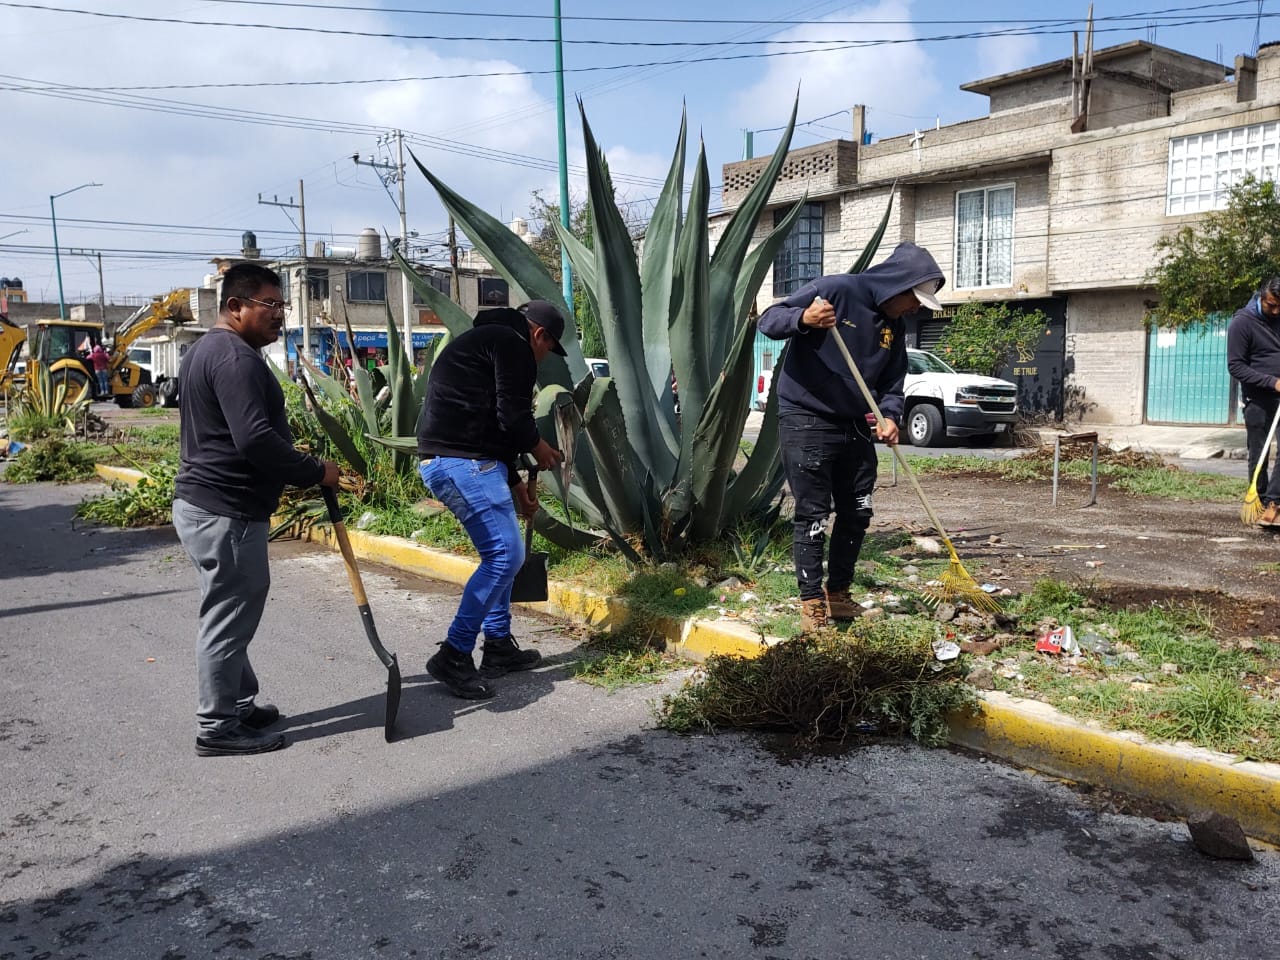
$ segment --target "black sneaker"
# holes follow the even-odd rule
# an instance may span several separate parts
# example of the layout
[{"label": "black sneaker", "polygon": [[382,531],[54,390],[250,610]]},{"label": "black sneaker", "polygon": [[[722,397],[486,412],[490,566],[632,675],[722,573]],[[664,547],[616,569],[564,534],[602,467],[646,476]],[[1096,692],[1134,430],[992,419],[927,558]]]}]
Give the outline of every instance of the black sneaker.
[{"label": "black sneaker", "polygon": [[473,700],[492,698],[495,692],[492,686],[482,679],[474,664],[471,654],[461,652],[445,641],[440,646],[440,650],[427,661],[426,670],[433,678],[447,686],[454,695],[460,698]]},{"label": "black sneaker", "polygon": [[227,731],[206,736],[198,736],[196,740],[196,755],[202,757],[248,755],[274,751],[283,748],[287,742],[283,734],[279,733],[266,734],[255,731],[239,724]]},{"label": "black sneaker", "polygon": [[250,712],[240,717],[241,724],[255,731],[263,730],[277,723],[282,718],[279,709],[271,704],[255,704]]},{"label": "black sneaker", "polygon": [[542,660],[540,652],[535,650],[523,650],[512,636],[500,639],[485,639],[480,670],[482,676],[491,678],[501,676],[507,673],[534,669]]}]

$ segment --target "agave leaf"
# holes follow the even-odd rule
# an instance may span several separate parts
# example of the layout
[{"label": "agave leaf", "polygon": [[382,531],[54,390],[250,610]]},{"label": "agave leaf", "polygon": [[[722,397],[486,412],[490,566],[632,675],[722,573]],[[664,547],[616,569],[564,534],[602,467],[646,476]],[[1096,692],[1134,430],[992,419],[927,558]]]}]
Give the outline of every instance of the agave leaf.
[{"label": "agave leaf", "polygon": [[[342,454],[352,468],[360,475],[367,478],[369,474],[368,464],[346,429],[317,399],[309,382],[304,379],[302,385],[311,403],[311,409],[321,427],[334,445]],[[300,357],[310,372],[314,371],[314,367],[306,357]],[[344,402],[351,403],[345,397]]]},{"label": "agave leaf", "polygon": [[533,519],[534,529],[555,545],[572,550],[588,550],[599,546],[608,534],[604,532],[585,528],[578,528],[566,523],[544,509],[539,509]]},{"label": "agave leaf", "polygon": [[[688,221],[680,239],[675,257],[675,289],[671,300],[669,334],[671,359],[679,387],[682,424],[696,424],[701,416],[712,388],[712,359],[708,353],[711,336],[707,328],[712,316],[708,263],[709,244],[707,224],[709,197],[709,178],[704,148],[700,149],[690,194]],[[681,433],[680,466],[675,486],[683,488],[691,470],[694,432],[686,427]],[[716,361],[714,368],[719,373],[720,363]]]},{"label": "agave leaf", "polygon": [[696,510],[692,512],[691,538],[696,541],[711,539],[720,532],[724,513],[724,504],[749,403],[749,393],[741,387],[749,378],[753,358],[752,349],[756,324],[746,319],[739,326],[733,351],[725,367],[724,374],[713,389],[705,410],[694,431],[692,489]]},{"label": "agave leaf", "polygon": [[890,189],[888,202],[885,211],[879,224],[861,254],[848,271],[851,274],[857,274],[862,272],[869,266],[883,239],[891,214],[896,186],[896,180]]},{"label": "agave leaf", "polygon": [[416,436],[405,436],[366,434],[367,438],[374,443],[396,452],[413,456],[417,455],[418,441]]},{"label": "agave leaf", "polygon": [[747,255],[741,267],[734,293],[734,323],[740,323],[748,314],[765,275],[772,266],[776,254],[783,244],[804,206],[805,198],[801,198],[768,236]]},{"label": "agave leaf", "polygon": [[786,158],[794,128],[799,99],[797,94],[789,120],[771,159],[728,223],[711,259],[710,274],[711,303],[714,314],[711,330],[720,338],[715,355],[722,358],[728,350],[730,339],[739,326],[730,312],[735,309],[733,296],[742,263],[747,254],[761,217]]},{"label": "agave leaf", "polygon": [[[673,364],[667,334],[672,306],[673,278],[676,256],[682,232],[682,202],[687,133],[687,112],[682,109],[681,122],[674,155],[667,177],[645,232],[644,253],[641,264],[643,332],[646,354],[646,364],[655,396],[669,395],[671,390],[669,372]],[[702,230],[706,231],[706,221],[704,217],[698,224]]]},{"label": "agave leaf", "polygon": [[652,473],[662,487],[670,484],[675,472],[680,441],[654,403],[645,357],[640,278],[633,242],[615,202],[613,187],[602,152],[595,140],[580,101],[588,174],[588,183],[597,269],[595,299],[610,358],[612,379],[625,425],[625,440],[635,452],[644,473]]},{"label": "agave leaf", "polygon": [[[778,390],[770,389],[759,434],[746,464],[730,485],[725,506],[724,519],[727,523],[747,513],[762,503],[772,500],[780,488],[783,480],[781,465],[778,414]],[[788,342],[783,347],[774,369],[780,370],[789,346]]]},{"label": "agave leaf", "polygon": [[596,379],[592,385],[590,398],[583,414],[584,431],[595,459],[606,520],[611,519],[615,527],[624,531],[643,529],[643,516],[648,506],[637,493],[644,489],[643,476],[645,472],[627,439],[628,432],[613,377]]}]

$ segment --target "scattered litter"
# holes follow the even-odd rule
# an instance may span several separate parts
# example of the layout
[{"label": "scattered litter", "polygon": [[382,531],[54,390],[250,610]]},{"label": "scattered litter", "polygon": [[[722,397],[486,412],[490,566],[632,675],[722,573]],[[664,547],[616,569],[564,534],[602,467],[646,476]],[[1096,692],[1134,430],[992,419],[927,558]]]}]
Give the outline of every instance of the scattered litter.
[{"label": "scattered litter", "polygon": [[756,593],[748,591],[741,594],[739,599],[743,602],[749,603],[754,602],[758,599]]},{"label": "scattered litter", "polygon": [[1079,652],[1079,648],[1075,639],[1071,626],[1061,626],[1055,629],[1049,630],[1042,634],[1034,647],[1037,652],[1053,654],[1074,654]]},{"label": "scattered litter", "polygon": [[854,726],[855,732],[865,734],[879,733],[880,729],[879,724],[873,721],[859,721]]},{"label": "scattered litter", "polygon": [[673,594],[678,597],[682,597],[686,595],[687,591],[686,587],[678,587],[673,590]]},{"label": "scattered litter", "polygon": [[1090,560],[1085,563],[1086,567],[1093,569],[1095,569],[1104,565],[1106,561],[1094,560]]},{"label": "scattered litter", "polygon": [[1221,537],[1217,538],[1210,538],[1210,542],[1218,544],[1225,544],[1247,542],[1247,538],[1241,537]]},{"label": "scattered litter", "polygon": [[998,592],[1001,588],[995,584],[989,583],[983,583],[980,588],[987,594],[993,594]]},{"label": "scattered litter", "polygon": [[1135,681],[1130,683],[1130,689],[1139,692],[1145,692],[1154,689],[1153,684],[1143,681]]},{"label": "scattered litter", "polygon": [[1108,639],[1095,632],[1087,632],[1082,634],[1078,641],[1083,651],[1100,655],[1108,655],[1114,653],[1114,647]]},{"label": "scattered litter", "polygon": [[145,662],[150,663],[154,663],[156,662],[156,658],[152,657],[147,657]]},{"label": "scattered litter", "polygon": [[956,659],[960,654],[961,650],[959,645],[955,642],[944,640],[935,640],[932,645],[937,661],[948,661]]}]

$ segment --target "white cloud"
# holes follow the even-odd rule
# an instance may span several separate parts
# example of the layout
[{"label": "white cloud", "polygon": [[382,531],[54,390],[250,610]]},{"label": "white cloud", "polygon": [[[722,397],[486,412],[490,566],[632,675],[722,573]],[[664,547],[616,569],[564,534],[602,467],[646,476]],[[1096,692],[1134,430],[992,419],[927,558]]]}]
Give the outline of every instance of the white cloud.
[{"label": "white cloud", "polygon": [[978,72],[973,79],[995,76],[1029,67],[1040,62],[1038,55],[1039,41],[1037,37],[1028,35],[985,37],[977,41],[977,55],[974,69]]},{"label": "white cloud", "polygon": [[[902,115],[931,115],[938,85],[933,62],[922,45],[908,42],[919,34],[909,23],[870,23],[854,26],[831,23],[853,19],[908,21],[912,6],[905,0],[884,0],[876,4],[847,9],[827,17],[823,22],[801,26],[779,35],[777,40],[804,40],[839,47],[834,41],[870,39],[900,41],[880,45],[829,52],[782,56],[771,59],[762,79],[739,94],[733,111],[741,127],[759,129],[784,125],[798,88],[800,93],[799,122],[863,103],[868,107],[868,125],[874,129],[876,111]],[[829,127],[849,129],[849,116],[823,121]],[[842,135],[832,130],[816,129],[815,136],[830,140]],[[769,48],[781,52],[795,47],[790,45]]]},{"label": "white cloud", "polygon": [[[155,98],[147,111],[19,92],[5,96],[9,146],[3,165],[0,213],[42,217],[48,214],[48,195],[93,179],[104,185],[58,200],[60,247],[237,250],[241,229],[255,229],[264,248],[292,242],[265,231],[293,229],[280,210],[257,204],[258,194],[296,195],[298,178],[305,179],[309,234],[354,233],[369,225],[398,233],[398,213],[369,168],[355,168],[350,155],[375,150],[374,133],[289,129],[272,117],[263,125],[190,117],[191,104],[230,107],[248,118],[257,112],[415,131],[453,140],[454,146],[413,145],[418,157],[461,194],[493,211],[526,209],[530,190],[555,177],[545,170],[479,159],[468,146],[555,160],[555,126],[546,122],[547,101],[524,75],[385,85],[143,91],[110,95],[120,99]],[[444,56],[420,42],[239,29],[152,24],[10,9],[5,14],[6,74],[66,85],[111,86],[196,82],[248,82],[487,73],[520,69],[508,61]],[[107,292],[148,294],[197,281],[204,269],[189,264],[158,266],[107,258]],[[0,252],[0,274],[25,277],[29,289],[57,298],[52,258]],[[444,216],[430,187],[411,164],[407,184],[410,227],[425,233],[443,228]],[[223,226],[237,230],[227,236],[97,230],[71,222],[77,218]],[[135,0],[123,8],[134,14],[209,20],[229,19],[225,6],[203,5],[179,9],[156,0]],[[307,25],[394,33],[395,24],[376,14],[310,12]],[[96,271],[82,258],[62,257],[69,300],[80,290],[96,293]],[[52,246],[49,224],[0,221],[0,235],[25,226],[29,233],[1,242]],[[298,22],[298,11],[255,8],[254,21]],[[22,141],[21,157],[11,148]]]}]

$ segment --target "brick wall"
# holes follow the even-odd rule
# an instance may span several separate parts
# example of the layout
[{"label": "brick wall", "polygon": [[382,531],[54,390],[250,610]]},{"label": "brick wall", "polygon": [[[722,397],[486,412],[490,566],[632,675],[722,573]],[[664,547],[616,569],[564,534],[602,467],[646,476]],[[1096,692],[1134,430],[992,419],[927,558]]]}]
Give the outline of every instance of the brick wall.
[{"label": "brick wall", "polygon": [[1066,355],[1069,359],[1069,374],[1065,383],[1072,394],[1082,391],[1084,403],[1091,405],[1083,417],[1088,422],[1124,424],[1142,423],[1144,415],[1146,332],[1141,320],[1145,312],[1144,301],[1154,296],[1150,290],[1075,293],[1068,297]]}]

